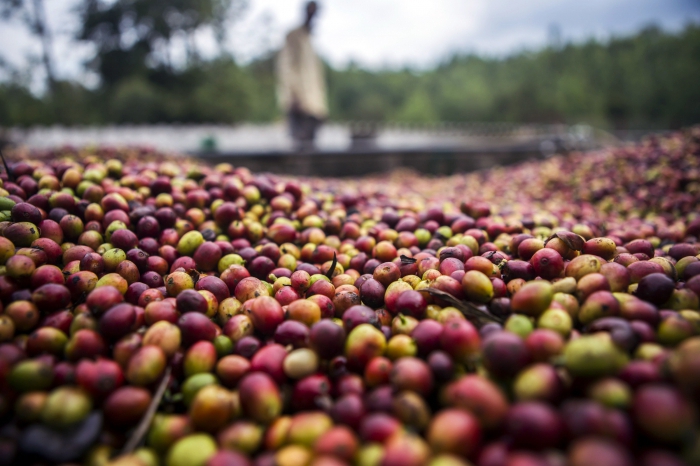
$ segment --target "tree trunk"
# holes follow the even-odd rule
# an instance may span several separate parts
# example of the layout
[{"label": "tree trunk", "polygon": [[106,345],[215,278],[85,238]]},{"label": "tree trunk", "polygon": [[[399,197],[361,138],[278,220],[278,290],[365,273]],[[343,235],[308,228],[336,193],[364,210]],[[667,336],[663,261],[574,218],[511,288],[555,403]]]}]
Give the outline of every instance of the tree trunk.
[{"label": "tree trunk", "polygon": [[56,83],[53,68],[51,47],[52,43],[52,39],[49,31],[47,25],[44,4],[43,0],[33,0],[34,20],[33,28],[35,32],[40,38],[42,50],[42,60],[45,70],[47,79],[47,83],[49,91],[54,92]]},{"label": "tree trunk", "polygon": [[189,30],[185,31],[186,42],[187,60],[189,66],[199,61],[199,56],[196,45],[194,36],[195,32],[194,28]]}]

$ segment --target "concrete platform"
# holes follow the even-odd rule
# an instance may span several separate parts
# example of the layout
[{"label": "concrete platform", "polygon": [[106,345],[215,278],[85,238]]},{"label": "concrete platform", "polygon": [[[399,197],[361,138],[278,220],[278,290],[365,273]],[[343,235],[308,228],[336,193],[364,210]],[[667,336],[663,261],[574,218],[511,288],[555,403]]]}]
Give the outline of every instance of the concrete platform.
[{"label": "concrete platform", "polygon": [[545,157],[538,145],[522,145],[485,149],[468,149],[457,147],[448,148],[424,147],[418,148],[385,150],[377,148],[358,148],[342,151],[286,152],[246,153],[196,152],[190,154],[210,163],[230,163],[236,166],[244,166],[256,172],[267,172],[303,176],[340,177],[354,177],[390,171],[399,168],[409,168],[426,175],[442,175],[486,169],[497,166],[513,164]]}]

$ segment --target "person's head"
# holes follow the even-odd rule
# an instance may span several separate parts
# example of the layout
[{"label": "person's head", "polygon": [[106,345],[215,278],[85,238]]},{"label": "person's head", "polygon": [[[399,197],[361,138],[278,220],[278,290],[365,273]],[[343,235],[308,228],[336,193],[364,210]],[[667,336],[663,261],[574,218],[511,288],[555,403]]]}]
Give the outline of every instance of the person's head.
[{"label": "person's head", "polygon": [[318,4],[314,1],[309,1],[306,5],[305,9],[306,15],[305,25],[309,28],[311,27],[311,24],[314,17],[318,9]]}]

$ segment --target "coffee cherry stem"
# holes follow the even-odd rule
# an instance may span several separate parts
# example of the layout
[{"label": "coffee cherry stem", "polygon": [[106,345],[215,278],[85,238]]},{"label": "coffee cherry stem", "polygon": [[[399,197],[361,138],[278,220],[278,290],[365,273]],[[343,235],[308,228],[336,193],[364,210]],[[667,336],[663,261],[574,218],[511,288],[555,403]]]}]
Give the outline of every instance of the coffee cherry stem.
[{"label": "coffee cherry stem", "polygon": [[167,366],[157,389],[147,410],[142,419],[125,445],[120,454],[120,455],[127,455],[133,453],[142,442],[144,437],[152,423],[153,418],[164,395],[170,379],[171,371],[171,366]]},{"label": "coffee cherry stem", "polygon": [[326,274],[326,277],[332,280],[336,267],[337,263],[337,257],[335,251],[333,254],[333,258],[331,266]]}]

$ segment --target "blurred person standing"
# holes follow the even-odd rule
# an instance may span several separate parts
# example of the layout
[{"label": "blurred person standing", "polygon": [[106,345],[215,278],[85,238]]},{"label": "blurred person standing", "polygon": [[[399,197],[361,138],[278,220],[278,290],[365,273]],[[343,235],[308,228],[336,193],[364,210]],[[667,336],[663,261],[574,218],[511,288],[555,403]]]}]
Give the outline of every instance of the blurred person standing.
[{"label": "blurred person standing", "polygon": [[286,38],[284,46],[278,55],[277,60],[278,98],[280,106],[287,116],[291,135],[295,142],[295,150],[311,150],[314,146],[314,139],[318,128],[326,118],[328,113],[323,65],[320,59],[314,50],[311,41],[312,21],[318,9],[316,1],[307,2],[305,10],[306,19],[303,25],[289,32]]}]

